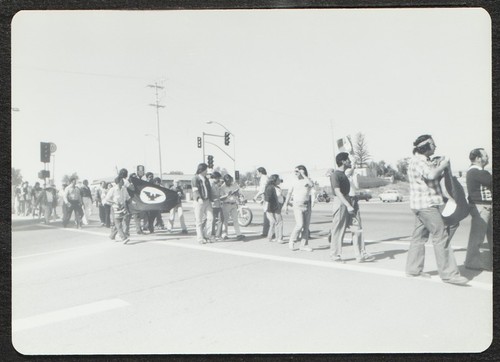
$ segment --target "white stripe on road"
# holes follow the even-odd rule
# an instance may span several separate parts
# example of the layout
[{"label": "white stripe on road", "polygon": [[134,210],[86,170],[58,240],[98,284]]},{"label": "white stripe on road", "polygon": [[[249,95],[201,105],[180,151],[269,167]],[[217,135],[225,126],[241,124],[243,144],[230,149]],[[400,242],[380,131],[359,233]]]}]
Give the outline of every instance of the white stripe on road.
[{"label": "white stripe on road", "polygon": [[51,312],[38,315],[31,317],[13,320],[12,325],[12,331],[17,332],[50,324],[77,318],[127,306],[130,304],[120,299],[110,299],[101,301]]},{"label": "white stripe on road", "polygon": [[[332,262],[319,261],[287,257],[276,256],[265,254],[217,248],[209,245],[189,244],[181,243],[165,240],[151,241],[163,245],[168,245],[218,253],[244,256],[256,258],[301,264],[318,266],[322,267],[343,269],[374,274],[407,278],[404,272],[363,266],[364,265],[344,264],[340,264]],[[474,281],[471,281],[467,284],[481,289],[492,291],[492,286],[491,284]],[[364,240],[366,244],[380,242],[385,244],[404,245],[409,245],[409,242],[399,241]],[[65,228],[64,230],[81,233],[86,233],[100,236],[104,236],[105,234],[82,229],[73,229]],[[441,279],[437,278],[417,278],[418,280],[442,283]],[[18,258],[25,258],[42,254],[34,254],[32,255],[17,257]],[[66,251],[72,249],[59,250],[61,251],[48,252],[47,254]],[[42,225],[50,228],[56,226],[48,225]],[[432,247],[432,244],[426,244],[426,247]],[[451,247],[458,250],[461,247]],[[164,235],[156,234],[159,236],[166,236]]]},{"label": "white stripe on road", "polygon": [[[336,263],[331,261],[320,261],[297,258],[277,256],[265,254],[250,252],[236,250],[232,250],[213,247],[209,244],[201,245],[195,245],[169,241],[154,241],[153,243],[184,248],[206,251],[216,253],[234,255],[268,260],[314,266],[362,272],[387,276],[398,277],[409,279],[404,272],[385,269],[374,268],[361,265]],[[492,287],[490,284],[472,281],[467,284],[477,288],[491,291]],[[411,278],[411,279],[441,283],[442,283],[441,278]]]}]

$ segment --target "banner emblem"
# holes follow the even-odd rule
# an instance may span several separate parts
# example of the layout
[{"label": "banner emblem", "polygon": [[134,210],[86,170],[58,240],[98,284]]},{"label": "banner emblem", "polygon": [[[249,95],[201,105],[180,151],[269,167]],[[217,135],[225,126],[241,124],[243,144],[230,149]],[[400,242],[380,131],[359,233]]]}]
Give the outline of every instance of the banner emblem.
[{"label": "banner emblem", "polygon": [[139,198],[140,196],[141,201],[147,204],[159,204],[163,203],[166,199],[165,195],[162,191],[157,188],[146,186],[140,191],[140,193]]}]

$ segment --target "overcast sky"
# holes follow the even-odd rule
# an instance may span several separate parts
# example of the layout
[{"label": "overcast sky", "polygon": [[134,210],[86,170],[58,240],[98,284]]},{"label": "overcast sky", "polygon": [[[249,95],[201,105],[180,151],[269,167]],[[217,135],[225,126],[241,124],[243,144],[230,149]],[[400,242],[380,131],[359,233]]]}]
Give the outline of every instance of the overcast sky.
[{"label": "overcast sky", "polygon": [[[364,133],[372,160],[393,163],[411,155],[413,141],[421,134],[432,133],[438,147],[436,154],[449,156],[455,170],[467,168],[469,150],[482,146],[491,154],[491,25],[489,15],[482,9],[333,10],[92,11],[22,11],[12,21],[12,106],[20,110],[12,113],[12,166],[20,169],[25,180],[34,181],[41,168],[39,142],[44,141],[56,143],[55,162],[56,184],[66,174],[77,172],[80,177],[92,180],[115,175],[115,168],[135,169],[136,164],[144,164],[147,170],[159,172],[156,110],[154,89],[146,86],[157,83],[165,88],[160,91],[160,122],[163,172],[177,170],[192,174],[203,157],[195,139],[204,132],[223,135],[225,128],[205,121],[219,122],[236,135],[228,148],[220,138],[206,138],[232,155],[236,147],[236,168],[243,173],[264,165],[271,173],[289,171],[300,163],[312,170],[333,167],[333,140],[349,134]],[[233,162],[213,145],[207,144],[206,153],[214,155],[215,164],[232,171]]]}]

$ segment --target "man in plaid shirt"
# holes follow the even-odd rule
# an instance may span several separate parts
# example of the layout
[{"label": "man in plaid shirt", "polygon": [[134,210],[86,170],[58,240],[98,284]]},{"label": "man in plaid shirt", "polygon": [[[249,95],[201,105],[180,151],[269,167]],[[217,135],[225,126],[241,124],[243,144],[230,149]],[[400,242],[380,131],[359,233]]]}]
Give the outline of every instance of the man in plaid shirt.
[{"label": "man in plaid shirt", "polygon": [[428,273],[423,272],[425,257],[425,244],[431,234],[439,274],[442,280],[447,283],[462,285],[467,283],[468,279],[460,275],[450,242],[452,236],[458,225],[453,228],[447,228],[440,213],[440,208],[444,204],[441,187],[439,183],[444,171],[449,165],[449,160],[444,156],[437,164],[431,161],[429,157],[434,154],[436,147],[431,135],[421,135],[414,143],[413,156],[409,163],[408,173],[410,185],[410,207],[416,217],[415,227],[408,252],[406,271],[408,277],[431,277]]}]

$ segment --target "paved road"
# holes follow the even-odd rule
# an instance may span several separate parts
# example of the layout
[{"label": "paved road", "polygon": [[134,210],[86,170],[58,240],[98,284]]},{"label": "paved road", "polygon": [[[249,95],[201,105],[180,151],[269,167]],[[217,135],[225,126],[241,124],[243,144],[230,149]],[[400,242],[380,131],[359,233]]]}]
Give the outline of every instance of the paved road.
[{"label": "paved road", "polygon": [[[409,279],[404,276],[404,266],[413,217],[406,204],[386,204],[370,202],[361,204],[367,248],[377,257],[374,263],[357,264],[348,239],[344,248],[347,264],[335,265],[328,259],[328,243],[324,235],[330,226],[330,204],[318,204],[314,209],[311,229],[315,238],[311,242],[313,253],[288,250],[287,246],[269,242],[259,237],[262,218],[257,205],[250,205],[255,214],[255,223],[244,229],[248,242],[229,241],[204,245],[195,242],[192,210],[187,206],[187,223],[191,226],[189,235],[159,232],[152,235],[136,236],[127,245],[109,240],[107,232],[94,218],[91,225],[81,230],[60,228],[60,221],[45,227],[28,218],[14,217],[12,238],[13,302],[13,341],[16,348],[25,354],[178,353],[265,353],[411,351],[447,352],[480,351],[488,347],[492,337],[492,277],[490,272],[462,272],[472,280],[470,287],[460,287],[442,283],[437,274],[431,245],[427,249],[426,270],[433,275],[431,279]],[[463,264],[469,224],[466,219],[453,240],[457,262]],[[292,230],[294,217],[285,214],[285,236]]]}]

